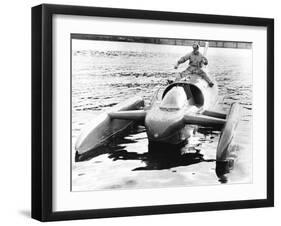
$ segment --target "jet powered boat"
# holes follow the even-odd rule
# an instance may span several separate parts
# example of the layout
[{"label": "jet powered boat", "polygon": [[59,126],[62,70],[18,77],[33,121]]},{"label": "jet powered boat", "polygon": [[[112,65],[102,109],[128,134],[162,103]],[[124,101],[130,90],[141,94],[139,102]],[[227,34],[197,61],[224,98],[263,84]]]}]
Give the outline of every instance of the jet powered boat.
[{"label": "jet powered boat", "polygon": [[233,158],[230,148],[235,132],[235,130],[239,122],[240,110],[240,105],[234,102],[227,113],[217,110],[219,102],[218,90],[216,81],[211,88],[207,82],[198,75],[194,74],[190,74],[182,80],[173,83],[166,86],[162,94],[159,94],[160,90],[157,90],[151,101],[150,106],[144,106],[144,99],[137,96],[129,99],[122,103],[120,103],[103,113],[93,120],[82,132],[75,143],[76,155],[79,156],[94,150],[102,145],[111,138],[116,135],[120,134],[130,126],[134,124],[144,124],[146,131],[148,140],[150,145],[162,144],[177,145],[185,142],[195,133],[198,126],[210,128],[221,132],[216,151],[216,172],[219,177],[228,172],[233,165]]}]

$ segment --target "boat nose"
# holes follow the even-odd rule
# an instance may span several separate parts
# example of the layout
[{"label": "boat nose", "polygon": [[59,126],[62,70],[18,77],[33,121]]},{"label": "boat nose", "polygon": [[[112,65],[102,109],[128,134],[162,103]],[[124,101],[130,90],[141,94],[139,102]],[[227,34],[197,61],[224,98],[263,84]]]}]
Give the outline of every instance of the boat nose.
[{"label": "boat nose", "polygon": [[145,122],[146,129],[148,137],[155,140],[160,140],[171,135],[175,132],[182,127],[183,122],[182,121],[182,117],[181,117],[177,114],[173,113],[175,114],[169,112],[164,115],[160,113],[156,114],[147,115]]}]

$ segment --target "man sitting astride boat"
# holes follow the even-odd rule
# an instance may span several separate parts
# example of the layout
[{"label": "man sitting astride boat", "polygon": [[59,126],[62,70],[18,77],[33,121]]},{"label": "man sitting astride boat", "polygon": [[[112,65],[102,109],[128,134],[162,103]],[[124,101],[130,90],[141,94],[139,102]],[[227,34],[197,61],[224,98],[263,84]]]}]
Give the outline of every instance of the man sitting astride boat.
[{"label": "man sitting astride boat", "polygon": [[187,75],[192,74],[196,74],[202,77],[209,85],[211,88],[214,84],[213,83],[207,75],[202,69],[203,64],[207,66],[208,62],[207,58],[200,53],[199,50],[199,44],[197,43],[195,43],[191,46],[193,47],[193,51],[180,58],[174,67],[176,69],[177,69],[179,65],[189,60],[189,65],[187,69],[180,73],[181,78],[183,78]]}]

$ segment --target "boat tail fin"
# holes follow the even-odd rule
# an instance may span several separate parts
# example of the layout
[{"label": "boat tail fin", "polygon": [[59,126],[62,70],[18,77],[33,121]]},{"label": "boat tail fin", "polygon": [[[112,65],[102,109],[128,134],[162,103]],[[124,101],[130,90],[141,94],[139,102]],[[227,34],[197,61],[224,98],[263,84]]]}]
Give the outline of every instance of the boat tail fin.
[{"label": "boat tail fin", "polygon": [[219,118],[202,115],[197,114],[193,115],[186,114],[184,117],[184,120],[186,124],[191,124],[198,125],[206,127],[221,127],[225,125],[226,120]]},{"label": "boat tail fin", "polygon": [[112,112],[108,113],[108,114],[111,119],[115,119],[128,120],[140,121],[144,120],[145,116],[146,116],[146,112],[143,110],[133,110],[129,111],[124,111]]}]

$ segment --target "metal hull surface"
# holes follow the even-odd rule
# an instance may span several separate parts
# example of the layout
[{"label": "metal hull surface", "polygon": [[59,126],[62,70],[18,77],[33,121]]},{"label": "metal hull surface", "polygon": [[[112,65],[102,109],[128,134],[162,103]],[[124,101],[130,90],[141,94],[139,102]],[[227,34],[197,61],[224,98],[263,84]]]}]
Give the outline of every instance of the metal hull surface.
[{"label": "metal hull surface", "polygon": [[144,106],[144,102],[143,98],[139,97],[133,97],[111,108],[98,116],[93,120],[89,124],[82,132],[76,141],[75,148],[78,154],[82,154],[92,150],[100,146],[105,142],[111,137],[118,134],[125,130],[129,126],[135,122],[132,120],[127,120],[111,119],[108,113],[114,112],[132,110],[136,110],[141,108]]}]

